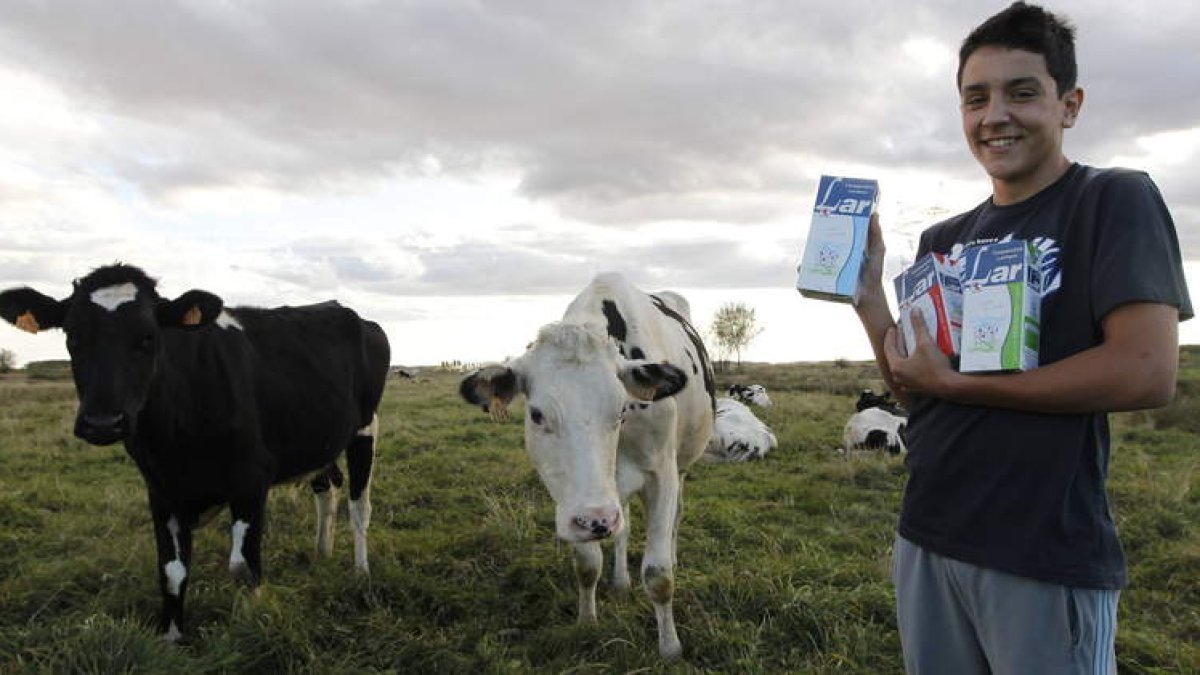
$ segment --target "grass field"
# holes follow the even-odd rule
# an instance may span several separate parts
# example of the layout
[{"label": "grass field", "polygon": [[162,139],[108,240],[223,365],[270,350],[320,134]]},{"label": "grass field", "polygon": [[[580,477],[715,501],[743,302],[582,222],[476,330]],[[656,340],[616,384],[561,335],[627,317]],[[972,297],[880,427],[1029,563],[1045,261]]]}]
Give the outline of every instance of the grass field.
[{"label": "grass field", "polygon": [[[880,386],[871,364],[843,363],[752,365],[719,374],[719,382],[764,383],[777,405],[760,412],[779,437],[780,448],[761,462],[697,466],[686,481],[675,607],[684,661],[666,666],[657,657],[653,609],[640,590],[623,600],[599,593],[599,625],[578,627],[569,548],[553,540],[553,505],[523,452],[520,422],[497,425],[456,398],[457,373],[434,373],[388,384],[373,490],[370,580],[352,574],[351,538],[343,504],[333,560],[314,557],[314,501],[306,487],[278,487],[270,497],[264,551],[266,585],[254,596],[227,578],[228,538],[225,516],[197,532],[187,608],[189,637],[180,647],[163,643],[153,630],[159,604],[150,521],[141,479],[121,447],[91,448],[71,436],[75,397],[69,382],[14,377],[0,383],[0,672],[125,673],[629,673],[896,673],[902,670],[887,566],[905,472],[901,461],[886,458],[842,459],[832,452],[859,388]],[[1161,411],[1115,415],[1111,496],[1130,562],[1132,585],[1122,597],[1117,648],[1121,673],[1198,673],[1200,660],[1200,352],[1184,351],[1178,401]],[[635,505],[632,565],[636,575],[642,531]]]}]

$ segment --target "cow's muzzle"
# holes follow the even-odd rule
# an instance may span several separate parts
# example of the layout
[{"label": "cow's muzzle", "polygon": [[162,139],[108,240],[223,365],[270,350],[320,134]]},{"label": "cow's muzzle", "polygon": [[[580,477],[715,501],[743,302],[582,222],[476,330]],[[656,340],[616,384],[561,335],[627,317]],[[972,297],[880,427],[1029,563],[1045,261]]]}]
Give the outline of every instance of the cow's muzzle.
[{"label": "cow's muzzle", "polygon": [[125,439],[129,433],[129,425],[128,418],[124,413],[110,414],[87,414],[81,412],[77,418],[74,432],[77,437],[92,445],[105,446]]},{"label": "cow's muzzle", "polygon": [[607,538],[617,533],[621,527],[621,513],[619,509],[590,509],[573,517],[571,523],[573,534],[578,541],[598,540]]}]

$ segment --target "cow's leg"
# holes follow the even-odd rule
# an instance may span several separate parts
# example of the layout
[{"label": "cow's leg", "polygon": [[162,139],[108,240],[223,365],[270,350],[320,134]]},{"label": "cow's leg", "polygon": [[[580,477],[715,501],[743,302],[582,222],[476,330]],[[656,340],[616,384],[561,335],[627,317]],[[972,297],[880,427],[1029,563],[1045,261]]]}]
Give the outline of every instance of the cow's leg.
[{"label": "cow's leg", "polygon": [[628,569],[628,545],[631,529],[627,516],[630,512],[628,499],[622,505],[623,511],[627,519],[625,525],[614,537],[612,587],[614,594],[620,597],[626,597],[631,586],[631,581]]},{"label": "cow's leg", "polygon": [[659,654],[665,658],[675,658],[682,654],[682,647],[675,628],[672,604],[674,588],[674,539],[677,523],[680,482],[673,460],[670,465],[650,474],[645,487],[647,514],[647,536],[646,551],[641,568],[643,585],[654,606],[658,627]]},{"label": "cow's leg", "polygon": [[165,505],[155,503],[155,499],[151,496],[151,510],[154,523],[158,565],[158,577],[162,601],[162,611],[160,619],[160,630],[165,640],[176,642],[182,637],[184,600],[192,553],[192,522],[173,514]]},{"label": "cow's leg", "polygon": [[573,544],[575,574],[578,593],[578,622],[583,623],[593,623],[597,621],[596,598],[596,590],[603,562],[603,556],[600,542],[584,542]]},{"label": "cow's leg", "polygon": [[371,424],[359,431],[351,441],[347,450],[347,466],[350,480],[349,491],[349,513],[354,532],[354,558],[356,570],[364,574],[369,573],[367,545],[367,533],[371,517],[370,484],[374,454],[375,442],[378,435],[378,416],[374,415]]},{"label": "cow's leg", "polygon": [[252,494],[231,501],[230,508],[232,520],[231,531],[231,549],[229,561],[229,570],[234,579],[252,588],[257,587],[262,578],[261,548],[266,499],[268,486],[263,484]]},{"label": "cow's leg", "polygon": [[336,463],[331,463],[327,469],[310,482],[310,486],[313,491],[316,504],[317,520],[317,532],[316,545],[319,554],[325,557],[332,556],[334,528],[338,505],[337,498],[338,489],[342,486],[344,478]]}]

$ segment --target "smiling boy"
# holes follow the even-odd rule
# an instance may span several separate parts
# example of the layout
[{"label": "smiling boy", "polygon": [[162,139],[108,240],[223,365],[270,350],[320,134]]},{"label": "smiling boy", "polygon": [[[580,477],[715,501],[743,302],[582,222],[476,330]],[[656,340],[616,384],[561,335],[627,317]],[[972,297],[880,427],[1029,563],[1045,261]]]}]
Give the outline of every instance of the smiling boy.
[{"label": "smiling boy", "polygon": [[1090,167],[1071,162],[1062,151],[1063,133],[1076,124],[1085,96],[1076,83],[1073,28],[1038,6],[1017,2],[977,27],[961,45],[957,78],[964,140],[991,180],[992,197],[975,208],[929,228],[921,236],[917,257],[932,251],[956,258],[969,245],[1018,239],[1035,243],[1043,267],[1039,368],[1019,373],[972,375],[958,373],[922,329],[907,352],[901,345],[882,286],[883,241],[877,219],[872,222],[867,266],[857,312],[870,339],[884,379],[911,410],[907,431],[909,480],[905,491],[893,558],[898,620],[906,667],[910,673],[1114,673],[1117,600],[1127,582],[1125,561],[1109,509],[1105,488],[1110,446],[1107,412],[1162,406],[1173,396],[1178,360],[1178,323],[1192,316],[1174,224],[1156,186],[1144,172]]}]

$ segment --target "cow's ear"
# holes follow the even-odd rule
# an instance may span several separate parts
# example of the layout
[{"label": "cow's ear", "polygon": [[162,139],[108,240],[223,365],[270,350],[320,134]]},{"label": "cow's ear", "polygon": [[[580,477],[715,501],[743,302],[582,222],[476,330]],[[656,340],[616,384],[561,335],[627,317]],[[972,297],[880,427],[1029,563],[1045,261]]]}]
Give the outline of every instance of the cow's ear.
[{"label": "cow's ear", "polygon": [[631,396],[637,399],[647,401],[655,401],[674,395],[683,389],[687,383],[687,375],[679,368],[667,363],[654,363],[642,361],[627,361],[619,369],[618,376]]},{"label": "cow's ear", "polygon": [[198,290],[190,290],[174,300],[161,300],[156,310],[157,320],[159,325],[166,328],[177,327],[193,327],[207,325],[214,322],[223,309],[223,301],[220,297],[206,291]]},{"label": "cow's ear", "polygon": [[69,300],[58,301],[29,287],[21,287],[0,292],[0,317],[17,327],[30,333],[36,333],[42,330],[61,327],[69,304]]},{"label": "cow's ear", "polygon": [[462,380],[459,389],[460,396],[469,403],[479,406],[497,422],[505,421],[508,417],[507,407],[519,390],[519,379],[517,373],[512,368],[501,366],[487,366],[476,371]]}]

